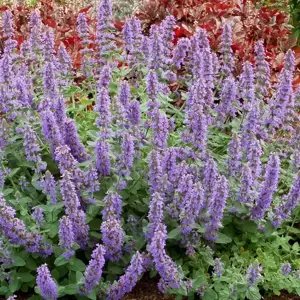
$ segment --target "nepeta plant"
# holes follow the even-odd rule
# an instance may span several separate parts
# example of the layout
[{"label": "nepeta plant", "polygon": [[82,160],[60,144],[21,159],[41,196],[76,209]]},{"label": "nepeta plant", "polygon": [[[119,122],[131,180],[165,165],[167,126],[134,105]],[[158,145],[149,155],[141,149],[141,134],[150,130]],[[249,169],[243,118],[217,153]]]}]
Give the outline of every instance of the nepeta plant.
[{"label": "nepeta plant", "polygon": [[[299,291],[299,283],[295,283],[293,275],[300,267],[295,259],[300,249],[287,230],[297,223],[297,208],[300,198],[298,127],[299,91],[293,91],[292,82],[295,62],[293,52],[289,51],[277,87],[269,84],[269,70],[262,41],[257,44],[255,65],[246,62],[240,75],[234,78],[233,67],[231,24],[224,24],[220,53],[212,51],[205,29],[201,29],[189,40],[182,38],[172,50],[174,16],[167,17],[160,26],[152,25],[149,36],[143,35],[140,22],[135,18],[129,19],[124,26],[121,37],[114,34],[110,1],[103,0],[99,7],[95,41],[91,40],[88,16],[81,12],[77,19],[83,65],[81,70],[74,72],[68,52],[62,45],[56,50],[52,32],[43,26],[37,11],[30,18],[31,35],[20,50],[15,45],[11,13],[6,12],[3,19],[5,50],[0,59],[0,224],[1,239],[0,250],[0,294],[10,297],[18,290],[34,292],[46,300],[75,295],[92,299],[101,298],[120,299],[133,288],[146,272],[159,276],[158,288],[161,292],[187,296],[203,295],[208,299],[259,299],[261,292],[292,287],[291,291]],[[277,254],[272,265],[267,258],[272,251]],[[171,102],[186,101],[179,110]],[[89,51],[92,43],[96,43],[96,51]]]}]

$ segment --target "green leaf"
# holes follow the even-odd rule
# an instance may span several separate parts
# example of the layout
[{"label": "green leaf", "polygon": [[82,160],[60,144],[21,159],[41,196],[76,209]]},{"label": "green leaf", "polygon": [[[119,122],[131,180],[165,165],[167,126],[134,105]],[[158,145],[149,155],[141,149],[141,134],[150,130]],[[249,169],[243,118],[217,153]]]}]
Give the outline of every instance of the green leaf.
[{"label": "green leaf", "polygon": [[218,296],[216,292],[209,288],[207,290],[206,288],[204,295],[203,300],[214,300],[218,299]]},{"label": "green leaf", "polygon": [[26,258],[26,267],[31,270],[36,270],[37,266],[36,262],[35,261],[35,260],[30,257],[29,256],[27,260]]},{"label": "green leaf", "polygon": [[77,282],[80,282],[84,277],[84,276],[81,272],[77,271],[76,272],[76,278]]},{"label": "green leaf", "polygon": [[112,265],[108,267],[108,271],[109,273],[119,275],[124,273],[124,269],[121,267],[116,265]]},{"label": "green leaf", "polygon": [[73,271],[84,271],[86,269],[86,265],[80,260],[76,258],[72,258],[70,261],[70,265],[69,269]]},{"label": "green leaf", "polygon": [[55,265],[58,266],[64,265],[68,263],[68,259],[67,261],[63,256],[59,256],[54,262]]},{"label": "green leaf", "polygon": [[216,242],[216,243],[221,244],[227,244],[232,242],[232,239],[228,236],[224,234],[219,232],[218,234],[218,238]]},{"label": "green leaf", "polygon": [[91,290],[93,291],[88,295],[88,298],[93,300],[97,300],[97,295],[95,290]]},{"label": "green leaf", "polygon": [[2,295],[6,294],[6,293],[8,289],[6,286],[2,286],[1,288],[0,286],[0,295]]},{"label": "green leaf", "polygon": [[24,261],[21,257],[17,256],[15,257],[13,257],[14,266],[25,266],[26,264],[25,259]]},{"label": "green leaf", "polygon": [[178,227],[170,231],[168,235],[168,239],[173,239],[178,240],[180,236],[180,232]]},{"label": "green leaf", "polygon": [[21,284],[20,285],[20,280],[18,279],[13,279],[9,284],[9,290],[13,293],[19,289]]},{"label": "green leaf", "polygon": [[18,273],[17,276],[20,277],[21,281],[24,282],[29,282],[35,279],[35,276],[32,275],[28,272],[21,272],[23,273]]},{"label": "green leaf", "polygon": [[69,295],[74,295],[78,294],[78,285],[76,284],[70,284],[66,286],[65,285],[64,292]]},{"label": "green leaf", "polygon": [[260,300],[261,298],[261,296],[257,287],[253,287],[249,288],[246,292],[246,295],[249,300]]}]

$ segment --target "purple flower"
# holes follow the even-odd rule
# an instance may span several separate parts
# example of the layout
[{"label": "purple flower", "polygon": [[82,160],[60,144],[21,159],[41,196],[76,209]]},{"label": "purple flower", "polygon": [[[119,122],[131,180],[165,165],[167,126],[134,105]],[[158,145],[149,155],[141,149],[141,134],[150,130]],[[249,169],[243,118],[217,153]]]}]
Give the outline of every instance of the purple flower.
[{"label": "purple flower", "polygon": [[149,64],[150,68],[155,69],[155,70],[161,68],[164,64],[166,60],[165,53],[164,41],[162,40],[162,36],[160,28],[157,25],[153,24],[150,29],[150,41],[149,45],[150,47],[149,60]]},{"label": "purple flower", "polygon": [[216,164],[212,157],[210,157],[206,160],[203,173],[204,177],[203,178],[203,185],[205,193],[206,199],[206,206],[210,201],[211,203],[211,199],[210,198],[216,188],[216,184],[218,176],[218,173]]},{"label": "purple flower", "polygon": [[26,124],[23,131],[24,133],[24,140],[23,144],[25,152],[26,158],[28,161],[32,161],[38,163],[39,167],[38,166],[38,171],[42,171],[46,168],[46,164],[42,162],[42,159],[40,153],[40,147],[37,141],[37,137],[35,133],[30,125]]},{"label": "purple flower", "polygon": [[249,137],[248,144],[247,148],[243,148],[244,152],[245,152],[247,161],[249,162],[249,166],[251,170],[253,183],[255,183],[261,173],[261,162],[260,160],[263,153],[261,145],[259,141],[255,136],[256,135],[252,134]]},{"label": "purple flower", "polygon": [[122,299],[125,295],[127,293],[131,292],[134,287],[141,276],[146,270],[145,265],[145,255],[138,252],[136,252],[132,257],[129,267],[126,270],[125,274],[120,277],[118,281],[113,284],[109,289],[108,294],[108,300],[117,300]]},{"label": "purple flower", "polygon": [[228,195],[228,185],[225,176],[220,176],[219,180],[216,182],[216,186],[214,187],[213,194],[208,205],[207,213],[208,221],[206,224],[206,229],[205,238],[212,241],[216,241],[218,238],[217,234],[219,229],[221,225],[221,222],[225,208]]},{"label": "purple flower", "polygon": [[8,10],[5,10],[3,14],[3,21],[2,19],[3,25],[3,37],[6,38],[10,38],[14,37],[13,21],[12,18],[13,17],[12,13]]},{"label": "purple flower", "polygon": [[160,88],[157,75],[155,71],[154,70],[150,70],[148,73],[147,78],[147,85],[146,89],[148,96],[151,100],[155,102],[159,92],[160,92]]},{"label": "purple flower", "polygon": [[96,143],[95,149],[96,163],[96,167],[100,176],[109,176],[110,174],[110,159],[109,155],[110,147],[107,141],[99,139],[98,139]]},{"label": "purple flower", "polygon": [[152,195],[152,197],[150,203],[148,217],[149,222],[149,226],[147,234],[147,238],[150,240],[152,239],[156,228],[157,224],[162,222],[163,220],[163,200],[160,194],[156,192]]},{"label": "purple flower", "polygon": [[253,209],[252,210],[252,219],[258,220],[264,218],[264,214],[271,204],[273,195],[276,191],[279,178],[280,166],[280,161],[278,155],[272,153],[266,168],[264,179],[257,200]]},{"label": "purple flower", "polygon": [[85,13],[79,13],[77,19],[77,28],[78,34],[81,39],[81,41],[84,47],[87,47],[90,42],[91,42],[89,39],[89,27],[86,18]]},{"label": "purple flower", "polygon": [[95,249],[93,250],[89,264],[86,269],[84,275],[84,290],[85,294],[89,294],[92,290],[92,289],[98,285],[100,280],[101,280],[102,274],[102,270],[104,266],[105,262],[105,258],[104,257],[106,252],[105,248],[101,245],[97,244]]},{"label": "purple flower", "polygon": [[159,28],[162,41],[164,58],[165,58],[165,63],[169,63],[171,60],[171,49],[173,45],[172,43],[174,38],[174,28],[176,24],[176,20],[174,16],[170,15],[165,18],[161,23],[160,27]]},{"label": "purple flower", "polygon": [[234,177],[240,174],[241,168],[242,155],[241,146],[241,142],[239,136],[236,134],[234,134],[233,137],[230,142],[228,148],[229,158],[227,162],[228,163],[228,167],[229,175],[233,177]]},{"label": "purple flower", "polygon": [[52,107],[55,107],[55,101],[58,97],[58,85],[56,77],[56,71],[53,63],[51,62],[46,62],[43,68],[43,81],[44,97],[50,99],[52,103],[51,104]]},{"label": "purple flower", "polygon": [[39,207],[36,207],[33,212],[32,214],[32,218],[35,220],[38,225],[40,225],[44,220],[44,216],[43,209]]},{"label": "purple flower", "polygon": [[114,36],[112,32],[112,26],[111,22],[112,16],[112,5],[110,1],[108,0],[102,0],[98,8],[97,18],[96,37],[96,42],[98,49],[98,54],[100,58],[100,62],[103,62],[103,57],[106,52],[110,51],[115,49]]},{"label": "purple flower", "polygon": [[5,50],[4,48],[5,53],[9,53],[13,51],[17,46],[17,41],[13,40],[14,34],[13,23],[12,16],[13,16],[11,12],[7,10],[6,10],[3,15],[3,21],[2,19],[3,29],[3,37],[6,38],[5,43]]},{"label": "purple flower", "polygon": [[286,110],[292,94],[292,77],[290,76],[290,72],[284,69],[283,69],[280,74],[280,83],[276,91],[276,97],[271,100],[269,111],[270,109],[270,115],[266,122],[270,126],[271,130],[279,128],[283,124],[286,117]]},{"label": "purple flower", "polygon": [[[48,28],[44,34],[43,42],[44,46],[44,57],[46,61],[54,62],[55,49],[54,34],[52,29],[50,28]],[[56,60],[56,57],[55,58]]]},{"label": "purple flower", "polygon": [[127,132],[124,132],[122,139],[122,144],[121,146],[122,152],[120,156],[120,160],[118,168],[119,172],[119,175],[123,176],[127,176],[130,174],[130,170],[133,164],[134,156],[134,143],[133,138],[131,134]]},{"label": "purple flower", "polygon": [[248,62],[245,62],[243,66],[243,71],[239,79],[239,97],[242,98],[243,102],[243,106],[246,111],[248,111],[250,107],[254,104],[255,100],[254,85],[254,74],[252,65]]},{"label": "purple flower", "polygon": [[242,167],[241,176],[241,184],[238,190],[238,201],[244,203],[248,204],[252,204],[254,195],[252,189],[253,185],[252,174],[249,162]]},{"label": "purple flower", "polygon": [[155,150],[152,150],[149,154],[148,158],[149,172],[149,183],[151,187],[150,190],[151,193],[155,191],[157,191],[162,176],[163,176],[162,172],[162,168],[161,163],[162,158],[159,151]]},{"label": "purple flower", "polygon": [[89,193],[93,193],[100,190],[99,178],[97,170],[94,166],[89,166],[88,170],[84,173],[83,184],[84,182],[85,187]]},{"label": "purple flower", "polygon": [[[57,147],[55,153],[55,159],[57,160],[59,169],[62,174],[65,170],[67,170],[72,173],[73,176],[76,172],[76,175],[80,176],[81,170],[77,168],[78,161],[74,158],[70,152],[70,148],[66,145],[65,145]],[[78,178],[74,178],[74,180],[81,180]]]},{"label": "purple flower", "polygon": [[80,202],[76,192],[75,187],[73,183],[71,175],[69,171],[65,170],[63,173],[62,178],[60,184],[60,190],[64,203],[66,214],[70,216],[73,216],[80,207]]},{"label": "purple flower", "polygon": [[183,141],[191,144],[199,151],[203,154],[205,153],[206,149],[207,138],[208,120],[203,110],[203,106],[200,104],[195,104],[186,112],[186,118],[185,122],[188,128],[183,132],[182,137]]},{"label": "purple flower", "polygon": [[59,97],[57,100],[57,101],[54,112],[55,117],[58,128],[59,126],[61,137],[62,135],[63,140],[65,140],[66,136],[66,128],[65,124],[67,120],[66,109],[65,100],[63,97]]},{"label": "purple flower", "polygon": [[74,215],[70,216],[72,223],[75,239],[75,241],[79,244],[82,249],[86,249],[88,241],[89,226],[86,223],[86,216],[83,210],[79,209],[75,211]]},{"label": "purple flower", "polygon": [[68,118],[65,123],[65,128],[66,132],[65,139],[65,144],[69,146],[71,153],[78,162],[83,162],[89,159],[90,157],[86,152],[84,146],[80,141],[79,136],[77,132],[75,121],[72,119]]},{"label": "purple flower", "polygon": [[134,99],[129,102],[127,107],[126,110],[127,117],[130,123],[134,126],[140,125],[139,124],[141,120],[141,118],[140,103],[136,100]]},{"label": "purple flower", "polygon": [[[60,75],[67,76],[72,75],[72,62],[68,52],[67,51],[65,45],[62,43],[61,43],[58,50],[58,68],[60,72]],[[68,83],[67,81],[61,81],[64,85]]]},{"label": "purple flower", "polygon": [[36,279],[37,285],[40,290],[42,298],[46,300],[56,300],[58,297],[57,287],[55,282],[52,278],[49,270],[47,266],[47,264],[44,264],[37,268],[37,277]]},{"label": "purple flower", "polygon": [[166,226],[162,223],[158,223],[156,228],[151,242],[148,247],[149,252],[152,254],[154,263],[157,271],[168,288],[180,288],[182,280],[182,276],[178,270],[176,265],[171,258],[167,254],[165,250],[166,241],[167,237],[167,233]]},{"label": "purple flower", "polygon": [[286,276],[287,275],[291,273],[291,265],[288,263],[283,264],[281,265],[281,269],[282,275]]},{"label": "purple flower", "polygon": [[262,276],[261,274],[262,270],[262,268],[259,264],[258,262],[253,262],[248,268],[247,274],[248,286],[250,287],[255,286]]},{"label": "purple flower", "polygon": [[52,204],[56,204],[57,200],[56,195],[56,183],[54,178],[52,174],[47,170],[42,180],[41,179],[42,190],[44,194],[50,197],[50,200]]},{"label": "purple flower", "polygon": [[273,215],[272,222],[275,227],[278,227],[284,219],[288,218],[292,212],[297,206],[300,200],[300,173],[299,171],[294,180],[294,181],[287,196],[283,198],[281,203],[275,207],[275,212]]},{"label": "purple flower", "polygon": [[153,144],[158,148],[166,148],[167,146],[167,142],[169,134],[169,122],[167,117],[166,114],[159,110],[159,109],[155,108],[151,114],[151,125],[150,125],[153,131],[154,139]]},{"label": "purple flower", "polygon": [[220,258],[216,258],[214,261],[214,272],[215,276],[220,277],[221,277],[224,271],[224,264]]},{"label": "purple flower", "polygon": [[[185,182],[187,189],[189,189],[182,199],[182,206],[180,209],[180,230],[184,235],[189,234],[192,230],[192,226],[196,221],[200,214],[204,206],[205,202],[204,192],[200,182],[193,184],[194,182],[185,180],[188,175],[182,178]],[[189,183],[191,182],[191,186]]]},{"label": "purple flower", "polygon": [[184,63],[187,56],[188,52],[190,48],[190,40],[187,38],[180,38],[176,46],[173,51],[173,62],[176,66],[179,70]]},{"label": "purple flower", "polygon": [[265,52],[264,46],[263,45],[263,41],[258,41],[255,46],[255,55],[256,53],[255,62],[255,85],[256,97],[260,98],[264,98],[267,94],[270,87],[270,67],[268,63],[265,58],[266,57]]},{"label": "purple flower", "polygon": [[62,248],[68,249],[72,248],[72,247],[74,243],[74,235],[72,223],[69,217],[67,216],[63,216],[59,221],[59,246],[64,247]]},{"label": "purple flower", "polygon": [[122,205],[122,199],[120,195],[116,193],[109,192],[104,198],[104,208],[102,212],[103,220],[114,219],[120,219],[121,215]]},{"label": "purple flower", "polygon": [[61,134],[61,133],[56,122],[54,115],[48,108],[40,113],[42,124],[42,131],[44,136],[46,140],[50,145],[50,149],[53,157],[57,147],[61,146],[63,144],[63,140]]},{"label": "purple flower", "polygon": [[108,127],[110,124],[111,119],[110,102],[110,97],[107,88],[103,87],[101,87],[98,91],[97,96],[97,100],[95,108],[95,112],[99,113],[98,114],[98,119],[97,117],[96,121],[97,126],[99,126],[101,131],[101,135],[105,138],[109,136],[109,131]]},{"label": "purple flower", "polygon": [[115,261],[119,261],[124,240],[125,234],[124,230],[122,229],[120,221],[116,219],[109,219],[106,221],[102,222],[101,226],[102,240],[106,250],[106,256],[105,256],[108,260]]},{"label": "purple flower", "polygon": [[122,82],[121,80],[119,95],[119,102],[126,108],[128,105],[130,98],[130,89],[128,83],[128,82],[123,80]]},{"label": "purple flower", "polygon": [[231,48],[232,42],[232,29],[231,24],[227,23],[223,25],[223,29],[222,33],[220,46],[221,58],[221,69],[222,73],[225,77],[230,75],[232,73],[234,65],[233,56],[233,52]]},{"label": "purple flower", "polygon": [[285,57],[285,64],[284,66],[285,70],[289,71],[291,74],[292,77],[295,70],[295,57],[294,52],[290,49],[289,49],[286,54]]},{"label": "purple flower", "polygon": [[133,32],[131,19],[130,19],[126,21],[123,28],[123,32],[122,32],[124,37],[125,47],[125,48],[128,52],[132,52],[133,50],[134,36]]}]

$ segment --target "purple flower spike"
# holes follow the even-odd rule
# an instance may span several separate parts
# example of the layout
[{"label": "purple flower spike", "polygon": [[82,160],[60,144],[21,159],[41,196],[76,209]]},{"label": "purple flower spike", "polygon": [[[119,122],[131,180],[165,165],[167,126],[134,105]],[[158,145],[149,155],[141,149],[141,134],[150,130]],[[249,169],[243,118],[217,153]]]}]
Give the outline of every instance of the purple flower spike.
[{"label": "purple flower spike", "polygon": [[221,277],[224,271],[224,264],[220,258],[216,258],[214,261],[214,272],[215,276],[220,277]]},{"label": "purple flower spike", "polygon": [[173,51],[173,62],[176,66],[179,70],[184,63],[187,56],[188,52],[190,48],[190,40],[187,38],[181,38],[178,42],[176,46]]},{"label": "purple flower spike", "polygon": [[63,248],[68,249],[72,248],[72,247],[74,243],[74,235],[72,223],[69,217],[68,216],[64,216],[60,219],[59,224],[59,245]]},{"label": "purple flower spike", "polygon": [[228,184],[225,176],[221,176],[217,182],[213,192],[213,196],[212,196],[207,210],[208,222],[206,225],[206,229],[205,238],[212,241],[216,241],[218,237],[217,235],[218,233],[225,208],[228,195]]},{"label": "purple flower spike", "polygon": [[234,65],[233,56],[233,52],[231,48],[232,42],[232,28],[230,24],[226,23],[225,25],[224,23],[222,34],[220,46],[221,56],[221,70],[224,76],[228,76],[232,73]]},{"label": "purple flower spike", "polygon": [[175,288],[175,289],[180,287],[182,282],[182,276],[178,270],[176,265],[171,258],[167,254],[165,250],[166,241],[167,237],[167,232],[166,227],[163,223],[158,223],[153,237],[150,244],[148,248],[150,253],[152,254],[154,263],[155,263],[156,269],[159,274],[167,287],[171,288]]},{"label": "purple flower spike", "polygon": [[33,212],[32,214],[32,218],[35,220],[38,225],[40,225],[44,220],[44,216],[43,209],[39,207],[36,207]]},{"label": "purple flower spike", "polygon": [[109,220],[103,222],[101,225],[102,240],[106,250],[106,254],[105,257],[109,260],[114,262],[119,260],[121,256],[121,253],[124,240],[125,234],[124,230],[122,229],[120,221],[116,219],[107,219]]},{"label": "purple flower spike", "polygon": [[40,290],[42,298],[46,300],[56,300],[58,297],[57,287],[55,282],[52,278],[49,270],[47,264],[44,264],[37,268],[37,280],[36,278],[37,285]]},{"label": "purple flower spike", "polygon": [[262,270],[262,268],[259,264],[258,262],[253,262],[249,267],[247,273],[248,286],[250,287],[255,286],[262,276],[261,274]]},{"label": "purple flower spike", "polygon": [[252,189],[253,185],[252,174],[249,162],[242,167],[241,178],[241,184],[238,191],[238,201],[244,203],[251,205],[253,202],[253,197],[254,195]]},{"label": "purple flower spike", "polygon": [[54,178],[52,174],[47,170],[41,182],[42,186],[42,190],[44,194],[50,197],[50,200],[52,204],[56,204],[57,200],[56,195],[56,183]]},{"label": "purple flower spike", "polygon": [[298,172],[294,181],[287,196],[283,198],[282,202],[278,205],[275,208],[275,212],[273,215],[272,222],[275,227],[279,227],[279,226],[282,222],[284,220],[290,216],[292,212],[297,206],[300,201],[300,172]]},{"label": "purple flower spike", "polygon": [[98,139],[96,143],[95,149],[96,163],[96,167],[98,172],[100,176],[109,176],[110,174],[110,169],[111,167],[110,162],[110,158],[109,153],[110,147],[107,141],[99,139]]},{"label": "purple flower spike", "polygon": [[89,294],[91,292],[94,287],[96,287],[100,280],[102,276],[102,270],[104,266],[105,262],[105,261],[104,257],[106,252],[104,247],[101,245],[97,244],[96,247],[91,256],[92,257],[88,265],[84,274],[84,292],[85,294]]},{"label": "purple flower spike", "polygon": [[228,149],[229,158],[227,162],[228,164],[228,172],[230,176],[234,177],[240,175],[242,157],[241,144],[241,142],[239,136],[236,134],[234,134],[232,139],[229,144]]},{"label": "purple flower spike", "polygon": [[152,239],[155,231],[155,229],[158,223],[161,223],[163,220],[163,200],[160,194],[156,192],[152,195],[151,203],[150,201],[150,207],[148,215],[149,222],[149,226],[147,234],[147,237],[150,241]]},{"label": "purple flower spike", "polygon": [[65,142],[70,148],[71,153],[78,162],[83,162],[89,159],[91,157],[86,153],[84,145],[80,142],[80,141],[75,122],[73,119],[68,118],[65,123],[65,127],[66,133],[65,138]]},{"label": "purple flower spike", "polygon": [[146,270],[146,264],[145,259],[146,261],[145,255],[138,252],[133,255],[130,264],[126,271],[124,275],[123,275],[119,278],[118,282],[114,283],[109,289],[108,296],[108,300],[118,300],[122,299],[125,295],[127,293],[131,292],[134,287],[141,276]]},{"label": "purple flower spike", "polygon": [[103,220],[114,219],[120,219],[121,215],[122,205],[122,199],[120,195],[116,193],[109,192],[105,197],[103,201],[104,201],[104,208],[102,212]]},{"label": "purple flower spike", "polygon": [[288,263],[284,263],[286,264],[282,264],[281,269],[282,275],[286,276],[286,275],[290,274],[292,269],[290,264]]},{"label": "purple flower spike", "polygon": [[271,204],[273,195],[276,191],[279,178],[280,166],[280,161],[278,155],[273,153],[270,157],[269,161],[267,165],[263,184],[262,184],[257,200],[253,209],[252,210],[252,218],[256,220],[263,219],[266,211]]},{"label": "purple flower spike", "polygon": [[255,62],[255,89],[256,95],[259,99],[263,98],[268,95],[268,90],[270,87],[270,67],[267,61],[266,60],[265,50],[263,45],[263,41],[258,41],[255,46],[255,55],[256,53]]}]

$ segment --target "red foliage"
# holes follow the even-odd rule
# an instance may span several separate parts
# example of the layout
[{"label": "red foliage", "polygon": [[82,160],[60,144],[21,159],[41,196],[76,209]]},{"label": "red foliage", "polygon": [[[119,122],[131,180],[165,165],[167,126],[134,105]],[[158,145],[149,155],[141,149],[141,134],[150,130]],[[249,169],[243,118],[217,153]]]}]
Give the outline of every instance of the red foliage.
[{"label": "red foliage", "polygon": [[[88,23],[91,24],[95,24],[95,20],[92,19],[87,15],[92,6],[92,4],[84,8],[80,9],[78,13],[75,13],[73,9],[69,7],[59,6],[56,4],[54,0],[39,0],[39,11],[43,24],[53,29],[56,47],[58,47],[60,43],[64,43],[74,63],[74,67],[80,67],[81,58],[79,53],[80,47],[80,39],[77,33],[77,18],[79,13],[82,12],[86,13]],[[23,41],[29,36],[29,23],[30,15],[33,11],[33,7],[24,6],[12,7],[9,5],[5,6],[0,6],[0,11],[11,10],[14,16],[14,25],[16,33],[15,38],[20,46]],[[90,27],[91,29],[91,36],[93,36],[94,25]]]},{"label": "red foliage", "polygon": [[255,7],[255,0],[244,0],[242,1],[233,0],[145,0],[140,10],[136,15],[143,23],[147,32],[151,25],[159,23],[168,15],[173,14],[177,20],[177,28],[175,28],[175,43],[179,37],[188,37],[196,31],[198,27],[206,29],[208,33],[212,47],[216,50],[219,46],[222,24],[229,21],[233,24],[233,43],[232,47],[237,57],[238,63],[246,60],[253,61],[253,55],[254,45],[259,39],[264,39],[269,61],[276,72],[280,69],[280,65],[275,61],[281,58],[277,56],[287,49],[296,45],[288,44],[290,31],[291,27],[288,23],[288,16],[277,9],[273,9],[269,7]]}]

